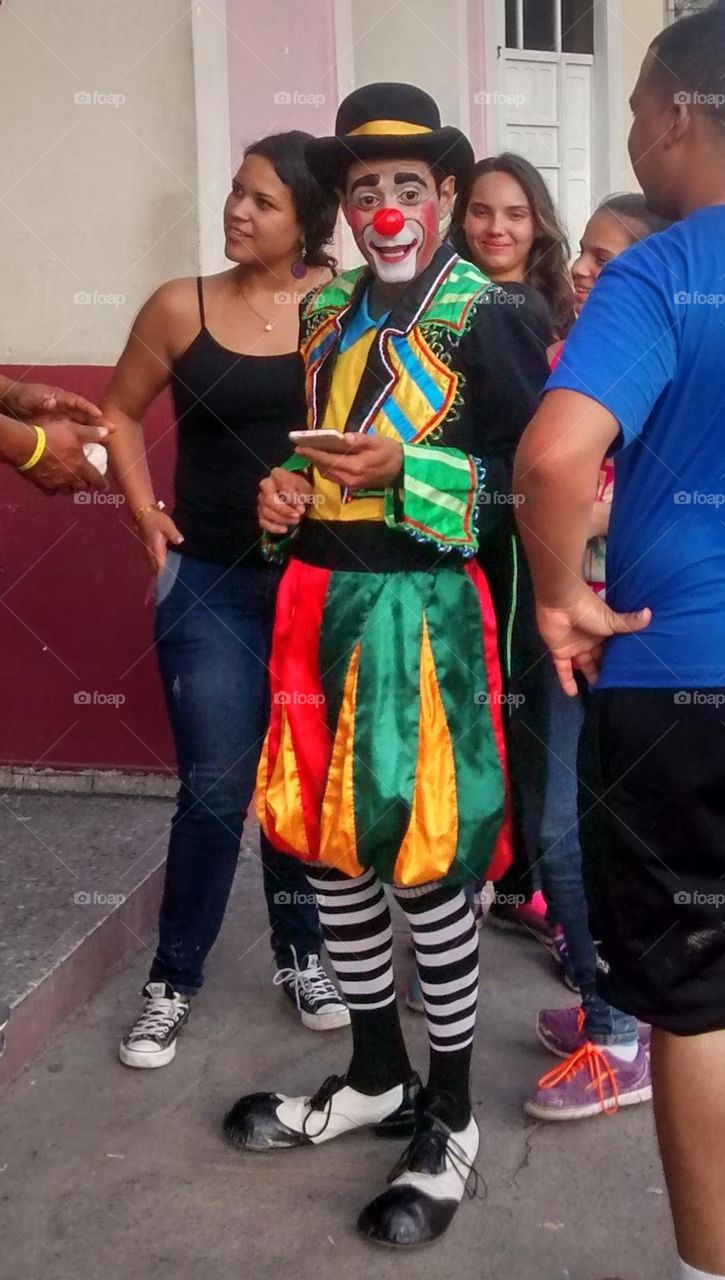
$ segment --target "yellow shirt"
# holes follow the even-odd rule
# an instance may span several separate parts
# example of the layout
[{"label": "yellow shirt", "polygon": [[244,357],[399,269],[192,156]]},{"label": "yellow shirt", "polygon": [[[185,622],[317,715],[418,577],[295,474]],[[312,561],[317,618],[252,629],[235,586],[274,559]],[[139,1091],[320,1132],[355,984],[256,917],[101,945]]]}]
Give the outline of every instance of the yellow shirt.
[{"label": "yellow shirt", "polygon": [[[328,402],[321,426],[326,429],[332,429],[342,432],[347,421],[366,363],[370,349],[378,333],[377,327],[371,327],[345,350],[337,353]],[[313,474],[313,492],[315,496],[322,495],[323,501],[312,504],[307,518],[315,519],[352,521],[363,520],[383,521],[384,507],[383,498],[369,497],[351,498],[347,502],[342,502],[342,493],[340,485],[325,479],[315,467]],[[397,433],[391,428],[390,434],[399,439]]]}]

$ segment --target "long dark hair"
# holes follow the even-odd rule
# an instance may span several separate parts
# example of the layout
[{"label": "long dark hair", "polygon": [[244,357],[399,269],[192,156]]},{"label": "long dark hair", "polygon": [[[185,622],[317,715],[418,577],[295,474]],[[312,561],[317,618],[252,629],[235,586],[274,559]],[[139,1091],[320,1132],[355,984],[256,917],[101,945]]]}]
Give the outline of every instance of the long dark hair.
[{"label": "long dark hair", "polygon": [[452,221],[451,237],[458,252],[470,260],[472,255],[462,228],[475,182],[484,174],[499,172],[506,173],[522,187],[530,207],[535,225],[534,241],[523,281],[538,289],[551,307],[556,333],[562,338],[574,322],[573,290],[568,268],[570,252],[567,236],[556,210],[548,188],[539,171],[525,157],[506,152],[477,162],[472,171],[470,180],[457,196]]},{"label": "long dark hair", "polygon": [[332,239],[340,202],[335,196],[323,191],[308,168],[305,158],[305,146],[312,138],[311,134],[296,129],[267,136],[251,144],[245,149],[244,156],[259,155],[270,162],[282,183],[289,188],[305,241],[305,261],[309,267],[325,267],[334,272],[338,261],[326,251],[326,247]]},{"label": "long dark hair", "polygon": [[633,244],[649,235],[666,229],[673,224],[670,220],[663,218],[649,210],[643,194],[626,192],[612,194],[604,199],[593,212],[609,212],[621,222],[625,223]]}]

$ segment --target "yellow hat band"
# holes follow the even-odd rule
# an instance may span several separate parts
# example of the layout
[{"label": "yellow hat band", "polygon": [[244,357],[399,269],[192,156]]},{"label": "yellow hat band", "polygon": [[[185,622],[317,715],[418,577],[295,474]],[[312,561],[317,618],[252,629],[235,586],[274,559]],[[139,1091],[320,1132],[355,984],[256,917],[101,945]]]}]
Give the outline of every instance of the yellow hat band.
[{"label": "yellow hat band", "polygon": [[426,134],[434,132],[431,128],[398,120],[377,120],[368,122],[349,132],[346,136],[350,137],[363,136],[385,136]]}]

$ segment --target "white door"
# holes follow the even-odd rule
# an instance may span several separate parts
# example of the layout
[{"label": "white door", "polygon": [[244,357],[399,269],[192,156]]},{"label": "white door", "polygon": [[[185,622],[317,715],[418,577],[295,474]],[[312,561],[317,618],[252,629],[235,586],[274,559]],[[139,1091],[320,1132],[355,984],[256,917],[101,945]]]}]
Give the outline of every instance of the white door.
[{"label": "white door", "polygon": [[548,185],[568,233],[572,245],[575,249],[592,208],[592,109],[593,27],[588,15],[591,11],[591,0],[499,0],[498,21],[501,40],[497,47],[496,70],[496,92],[489,120],[497,151],[509,150],[525,156],[539,169]]}]

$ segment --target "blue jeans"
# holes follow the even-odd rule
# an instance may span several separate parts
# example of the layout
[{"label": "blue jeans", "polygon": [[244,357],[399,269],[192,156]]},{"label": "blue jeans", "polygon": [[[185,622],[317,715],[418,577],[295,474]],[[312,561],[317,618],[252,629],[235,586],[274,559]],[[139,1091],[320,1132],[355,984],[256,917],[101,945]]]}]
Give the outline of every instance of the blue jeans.
[{"label": "blue jeans", "polygon": [[606,1044],[629,1043],[637,1038],[637,1020],[606,1003],[597,992],[595,947],[591,932],[582,877],[582,858],[578,832],[577,779],[577,749],[588,696],[585,689],[577,698],[569,698],[562,690],[552,664],[548,662],[549,731],[548,736],[547,779],[539,842],[543,886],[552,919],[562,927],[568,947],[572,976],[580,989],[586,1018],[587,1036],[593,1043]]},{"label": "blue jeans", "polygon": [[[156,648],[177,755],[180,790],[171,828],[165,884],[159,922],[159,942],[150,977],[153,981],[166,980],[182,993],[192,994],[202,987],[204,963],[221,927],[238,859],[244,818],[254,791],[256,771],[268,717],[268,663],[278,572],[261,568],[220,565],[170,552],[157,585]],[[274,850],[262,834],[261,847],[265,894],[271,928],[272,951],[280,968],[291,964],[293,946],[300,961],[322,949],[316,903],[300,861]],[[245,937],[242,942],[251,948],[257,939]]]}]

